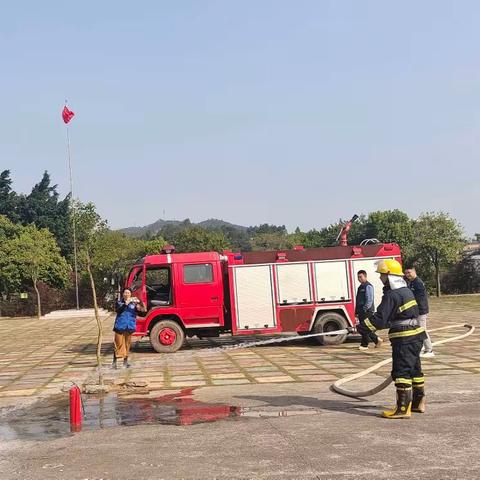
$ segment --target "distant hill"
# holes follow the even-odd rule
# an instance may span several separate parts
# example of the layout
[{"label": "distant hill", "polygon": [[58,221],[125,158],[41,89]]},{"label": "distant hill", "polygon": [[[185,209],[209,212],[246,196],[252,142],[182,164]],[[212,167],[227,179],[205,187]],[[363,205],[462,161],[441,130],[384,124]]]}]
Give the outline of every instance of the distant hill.
[{"label": "distant hill", "polygon": [[227,227],[227,228],[231,228],[236,229],[243,231],[247,231],[247,227],[234,224],[223,220],[217,219],[208,219],[198,223],[197,225],[205,229],[215,230]]},{"label": "distant hill", "polygon": [[188,219],[182,221],[174,220],[167,220],[159,219],[153,223],[142,227],[128,227],[117,230],[131,237],[141,237],[148,234],[154,236],[163,229],[178,228],[182,226],[198,226],[208,230],[214,230],[227,229],[225,228],[246,232],[248,227],[233,224],[219,219],[215,219],[211,218],[195,224]]}]

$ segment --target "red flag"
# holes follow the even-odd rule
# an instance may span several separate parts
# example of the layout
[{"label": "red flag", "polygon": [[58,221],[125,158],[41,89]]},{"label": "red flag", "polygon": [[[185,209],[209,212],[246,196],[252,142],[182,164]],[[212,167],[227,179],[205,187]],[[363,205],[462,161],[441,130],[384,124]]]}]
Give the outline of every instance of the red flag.
[{"label": "red flag", "polygon": [[68,109],[67,106],[65,106],[62,112],[62,117],[65,124],[68,124],[74,116],[75,115],[74,112]]}]

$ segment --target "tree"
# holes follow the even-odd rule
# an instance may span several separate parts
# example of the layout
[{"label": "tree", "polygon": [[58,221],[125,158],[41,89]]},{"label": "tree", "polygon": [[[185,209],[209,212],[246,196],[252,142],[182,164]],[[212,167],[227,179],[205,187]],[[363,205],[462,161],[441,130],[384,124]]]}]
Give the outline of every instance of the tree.
[{"label": "tree", "polygon": [[15,236],[5,241],[1,247],[3,251],[0,255],[0,267],[2,271],[2,276],[6,277],[10,283],[10,288],[31,284],[36,292],[37,302],[37,317],[39,318],[42,313],[40,292],[37,283],[42,282],[52,287],[65,288],[68,282],[68,274],[69,270],[66,260],[60,255],[60,250],[52,234],[46,229],[37,229],[33,224],[25,227],[18,228]]},{"label": "tree", "polygon": [[454,265],[446,273],[442,278],[442,282],[443,290],[450,294],[475,293],[480,292],[480,248],[472,251],[464,252],[459,262]]},{"label": "tree", "polygon": [[18,197],[11,187],[12,181],[10,177],[10,170],[5,170],[0,173],[0,215],[4,215],[9,219],[14,222],[18,222]]},{"label": "tree", "polygon": [[414,236],[414,221],[405,213],[397,209],[393,210],[371,212],[364,221],[363,228],[363,232],[364,238],[375,238],[384,243],[397,243],[401,248],[404,259],[409,260],[412,255],[412,248]]},{"label": "tree", "polygon": [[173,237],[172,242],[175,247],[177,252],[181,253],[188,252],[196,252],[215,251],[220,252],[230,247],[230,245],[227,239],[223,233],[218,231],[208,231],[200,227],[191,227],[178,231]]},{"label": "tree", "polygon": [[[346,221],[341,219],[339,221],[319,230],[315,229],[312,229],[306,232],[302,232],[297,229],[293,235],[292,233],[294,244],[302,245],[307,248],[329,247],[338,245],[337,238]],[[352,245],[358,244],[365,238],[364,229],[364,217],[360,216],[358,220],[353,223],[348,235],[348,243]]]},{"label": "tree", "polygon": [[[188,218],[180,222],[173,221],[165,222],[161,228],[157,231],[157,235],[162,236],[168,243],[173,243],[173,240],[178,233],[192,227],[192,222]],[[145,236],[144,239],[148,240],[151,239],[147,236]]]},{"label": "tree", "polygon": [[280,232],[275,233],[271,232],[272,233],[262,233],[254,235],[251,239],[251,242],[253,250],[283,250],[292,248],[294,245],[293,238],[287,234],[279,233]]},{"label": "tree", "polygon": [[73,209],[73,213],[76,224],[77,238],[78,260],[80,265],[87,273],[90,283],[91,288],[95,314],[98,330],[96,355],[99,378],[99,384],[103,386],[103,376],[101,370],[101,348],[103,337],[103,332],[98,307],[94,270],[95,266],[93,262],[98,262],[102,257],[98,255],[98,251],[107,230],[107,223],[98,214],[93,203],[82,204],[81,202],[76,201]]},{"label": "tree", "polygon": [[232,225],[221,225],[217,228],[213,229],[209,228],[210,231],[215,231],[222,232],[225,237],[229,243],[232,250],[237,251],[248,251],[252,249],[249,234],[247,233],[247,229],[240,228],[236,226]]},{"label": "tree", "polygon": [[10,293],[17,291],[21,288],[22,278],[19,271],[13,268],[10,268],[11,260],[9,256],[9,250],[8,246],[10,242],[18,236],[21,230],[21,226],[12,222],[5,215],[0,215],[0,294],[8,295]]},{"label": "tree", "polygon": [[166,244],[166,241],[160,236],[155,237],[149,240],[146,240],[141,243],[141,256],[159,254],[163,248]]},{"label": "tree", "polygon": [[35,185],[29,195],[19,197],[18,202],[18,214],[19,220],[23,225],[34,224],[39,228],[48,228],[54,235],[59,245],[64,256],[69,256],[73,251],[71,230],[70,199],[69,194],[64,200],[59,200],[59,195],[57,191],[57,185],[51,185],[50,175],[45,171],[40,182]]},{"label": "tree", "polygon": [[256,226],[252,226],[247,229],[247,233],[252,236],[254,235],[272,233],[277,234],[281,234],[285,235],[288,233],[285,225],[275,226],[277,225],[271,225],[266,223]]},{"label": "tree", "polygon": [[446,267],[456,261],[460,256],[464,243],[462,229],[460,225],[446,213],[441,212],[439,213],[429,212],[421,215],[414,224],[415,237],[412,246],[413,258],[425,263],[427,267],[433,268],[435,274],[436,292],[437,296],[441,295],[440,273],[442,268]]},{"label": "tree", "polygon": [[[91,256],[91,269],[94,277],[97,296],[111,292],[111,285],[109,281],[112,279],[121,279],[125,275],[126,271],[137,259],[147,255],[160,253],[166,242],[160,237],[148,241],[132,238],[120,232],[102,228],[94,236],[92,241]],[[107,288],[101,288],[100,285],[105,285],[104,279],[108,279]]]}]

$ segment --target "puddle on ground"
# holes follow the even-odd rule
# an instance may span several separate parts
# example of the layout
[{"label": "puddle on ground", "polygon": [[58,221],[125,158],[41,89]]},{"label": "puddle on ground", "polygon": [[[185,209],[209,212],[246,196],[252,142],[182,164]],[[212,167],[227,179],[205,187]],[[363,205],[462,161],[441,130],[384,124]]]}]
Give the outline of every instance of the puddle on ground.
[{"label": "puddle on ground", "polygon": [[[322,410],[315,408],[243,407],[224,404],[215,404],[199,402],[191,397],[193,389],[189,388],[174,394],[169,394],[156,397],[133,398],[115,394],[109,394],[101,396],[83,396],[83,418],[82,431],[89,431],[117,426],[126,426],[152,424],[186,426],[202,423],[245,418],[281,417],[319,414]],[[0,440],[13,440],[17,439],[34,440],[44,440],[72,435],[70,428],[68,394],[43,399],[30,406],[12,411],[0,416]]]}]

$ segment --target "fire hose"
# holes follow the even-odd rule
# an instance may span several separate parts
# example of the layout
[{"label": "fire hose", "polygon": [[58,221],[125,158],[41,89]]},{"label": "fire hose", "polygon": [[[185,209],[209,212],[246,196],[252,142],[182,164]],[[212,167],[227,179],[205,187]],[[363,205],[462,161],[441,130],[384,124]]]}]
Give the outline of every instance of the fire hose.
[{"label": "fire hose", "polygon": [[[374,365],[354,374],[342,378],[338,380],[331,385],[331,389],[336,393],[346,396],[356,398],[371,396],[376,394],[385,389],[393,380],[391,376],[388,377],[378,385],[367,390],[359,391],[348,390],[342,387],[344,385],[367,375],[390,363],[393,359],[389,358],[379,362]],[[474,326],[466,324],[456,324],[429,330],[429,333],[434,332],[461,327],[469,329],[466,333],[456,336],[433,342],[432,346],[438,346],[447,343],[463,339],[472,334],[475,330]]]}]

